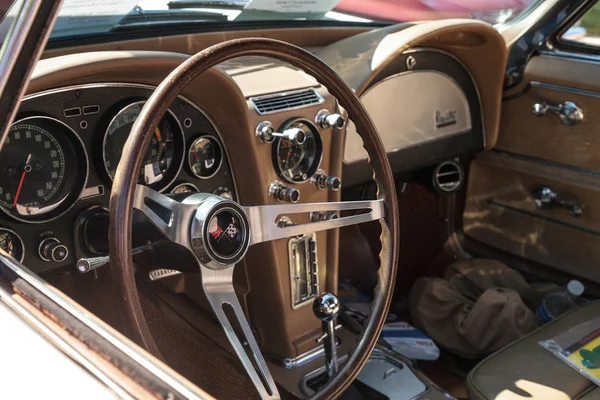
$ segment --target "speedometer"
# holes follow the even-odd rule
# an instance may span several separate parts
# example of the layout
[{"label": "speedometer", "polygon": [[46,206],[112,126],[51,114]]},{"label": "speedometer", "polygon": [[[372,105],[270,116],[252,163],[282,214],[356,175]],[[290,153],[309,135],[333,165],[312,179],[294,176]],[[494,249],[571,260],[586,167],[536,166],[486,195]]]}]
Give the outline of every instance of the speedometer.
[{"label": "speedometer", "polygon": [[294,119],[284,124],[278,131],[283,132],[288,129],[295,128],[302,130],[306,139],[302,144],[297,144],[282,138],[277,138],[273,145],[273,158],[275,166],[280,176],[287,181],[291,183],[297,183],[304,182],[311,178],[318,170],[322,156],[322,140],[317,128],[310,121],[303,119]]},{"label": "speedometer", "polygon": [[[149,147],[144,158],[143,164],[139,173],[139,182],[157,190],[161,190],[173,182],[181,168],[183,161],[183,150],[184,144],[183,133],[178,121],[169,110],[161,120],[153,133]],[[143,108],[144,102],[140,101],[130,104],[117,113],[109,125],[103,141],[103,160],[106,171],[110,178],[113,179],[125,145],[135,121]]]},{"label": "speedometer", "polygon": [[0,156],[0,207],[11,216],[19,220],[31,222],[41,222],[59,215],[71,207],[83,191],[87,177],[87,156],[82,142],[70,128],[58,120],[47,117],[30,117],[19,121],[11,126]]}]

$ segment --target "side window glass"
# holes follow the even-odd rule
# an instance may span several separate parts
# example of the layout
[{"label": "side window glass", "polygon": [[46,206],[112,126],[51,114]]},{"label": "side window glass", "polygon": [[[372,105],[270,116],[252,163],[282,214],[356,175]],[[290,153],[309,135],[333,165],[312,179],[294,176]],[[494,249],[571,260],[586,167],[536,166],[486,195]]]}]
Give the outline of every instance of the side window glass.
[{"label": "side window glass", "polygon": [[7,36],[12,26],[16,16],[21,7],[22,0],[10,1],[0,0],[0,43],[4,43],[5,39]]},{"label": "side window glass", "polygon": [[600,2],[597,3],[590,9],[574,24],[566,31],[562,35],[560,39],[565,42],[572,42],[589,46],[600,47]]}]

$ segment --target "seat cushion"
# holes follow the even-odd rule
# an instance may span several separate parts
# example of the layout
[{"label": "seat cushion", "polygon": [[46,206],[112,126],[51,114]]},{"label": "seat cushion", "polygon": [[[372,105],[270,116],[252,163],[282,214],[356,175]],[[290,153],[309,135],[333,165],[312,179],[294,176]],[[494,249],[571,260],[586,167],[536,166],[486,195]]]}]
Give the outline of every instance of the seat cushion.
[{"label": "seat cushion", "polygon": [[540,341],[549,339],[562,333],[574,326],[592,319],[600,315],[600,301],[594,301],[582,306],[575,310],[549,323],[491,355],[476,366],[470,373],[467,379],[468,397],[475,400],[502,399],[574,399],[581,397],[587,399],[590,394],[594,398],[598,393],[594,384],[540,345]]}]

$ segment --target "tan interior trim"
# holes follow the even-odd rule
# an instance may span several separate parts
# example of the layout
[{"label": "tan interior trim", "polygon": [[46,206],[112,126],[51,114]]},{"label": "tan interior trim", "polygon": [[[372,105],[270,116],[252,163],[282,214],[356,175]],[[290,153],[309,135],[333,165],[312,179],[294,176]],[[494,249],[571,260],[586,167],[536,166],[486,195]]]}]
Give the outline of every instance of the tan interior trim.
[{"label": "tan interior trim", "polygon": [[263,37],[281,40],[305,48],[325,46],[347,37],[368,31],[373,28],[367,27],[320,27],[298,28],[272,29],[248,30],[210,32],[139,39],[114,42],[97,43],[92,45],[77,46],[48,50],[43,54],[42,58],[47,58],[70,54],[95,51],[130,50],[176,52],[190,55],[227,40],[251,37]]},{"label": "tan interior trim", "polygon": [[463,63],[472,75],[480,94],[482,104],[487,148],[491,148],[496,144],[499,128],[500,114],[504,75],[507,59],[506,45],[501,35],[491,26],[480,21],[456,19],[438,21],[424,22],[407,28],[403,24],[361,34],[341,41],[318,52],[319,56],[336,71],[361,95],[372,85],[379,72],[391,64],[401,54],[408,49],[418,47],[428,47],[441,50],[453,55]]},{"label": "tan interior trim", "polygon": [[[221,134],[238,190],[238,199],[242,205],[264,205],[277,203],[268,194],[269,183],[280,179],[272,166],[271,146],[258,141],[254,134],[255,127],[262,120],[270,120],[276,128],[291,117],[300,117],[312,120],[319,110],[326,109],[335,113],[337,105],[335,100],[322,86],[316,89],[324,99],[324,103],[300,109],[263,116],[259,115],[233,78],[221,69],[211,69],[188,85],[182,94],[205,112]],[[315,338],[320,334],[320,323],[314,316],[309,306],[293,309],[291,304],[287,241],[282,239],[252,247],[243,262],[247,267],[236,270],[236,283],[241,302],[249,312],[252,325],[257,331],[265,352],[282,357],[294,357],[316,346]],[[156,86],[177,66],[188,57],[184,54],[140,51],[113,51],[76,54],[40,61],[28,88],[28,94],[76,84],[118,82],[143,84]],[[334,285],[338,266],[338,232],[317,232],[320,272],[321,290],[336,291]],[[324,151],[321,166],[324,171],[341,177],[342,157],[346,131],[336,132],[321,131]],[[252,80],[251,71],[245,79],[254,83],[244,87],[251,93],[269,93],[272,87],[299,86],[315,82],[299,71],[290,68],[284,74],[273,77],[285,77],[285,82],[278,84],[273,78]],[[340,201],[340,192],[319,191],[309,182],[294,185],[301,193],[301,202],[317,202]],[[186,282],[186,291],[195,292],[195,282]],[[252,293],[252,302],[247,301],[248,293]],[[273,63],[274,68],[279,68],[280,64]],[[244,66],[244,59],[238,65]]]}]

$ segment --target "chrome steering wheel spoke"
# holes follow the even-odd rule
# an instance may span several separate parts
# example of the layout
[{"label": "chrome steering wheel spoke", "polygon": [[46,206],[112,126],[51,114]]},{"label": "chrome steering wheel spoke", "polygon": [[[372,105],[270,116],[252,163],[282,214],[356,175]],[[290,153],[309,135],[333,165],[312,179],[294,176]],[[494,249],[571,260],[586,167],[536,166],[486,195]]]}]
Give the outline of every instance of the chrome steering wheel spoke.
[{"label": "chrome steering wheel spoke", "polygon": [[153,225],[157,228],[169,239],[174,242],[185,246],[189,248],[189,222],[197,209],[194,205],[181,203],[167,196],[145,186],[137,184],[135,193],[133,207],[143,212],[146,217],[151,221]]},{"label": "chrome steering wheel spoke", "polygon": [[260,395],[262,399],[279,399],[280,395],[265,360],[253,335],[234,290],[233,281],[233,266],[223,269],[215,270],[201,265],[202,283],[206,296],[228,339]]},{"label": "chrome steering wheel spoke", "polygon": [[[230,343],[260,395],[264,399],[280,399],[278,390],[235,293],[233,282],[234,267],[244,256],[250,245],[267,241],[373,221],[384,217],[384,200],[301,204],[290,204],[244,207],[230,200],[210,194],[193,194],[180,202],[144,186],[137,185],[134,197],[134,208],[143,212],[156,227],[172,241],[191,250],[197,259],[201,274],[204,292]],[[335,212],[339,211],[356,211],[352,215],[321,221],[288,226],[278,226],[276,220],[279,216],[316,212]]]},{"label": "chrome steering wheel spoke", "polygon": [[[251,245],[268,241],[337,228],[359,224],[384,218],[384,200],[367,201],[330,202],[324,203],[288,204],[244,207],[245,211],[248,216],[251,233]],[[304,213],[317,212],[358,211],[366,211],[360,214],[341,217],[329,220],[286,226],[278,226],[277,221],[278,217]]]}]

